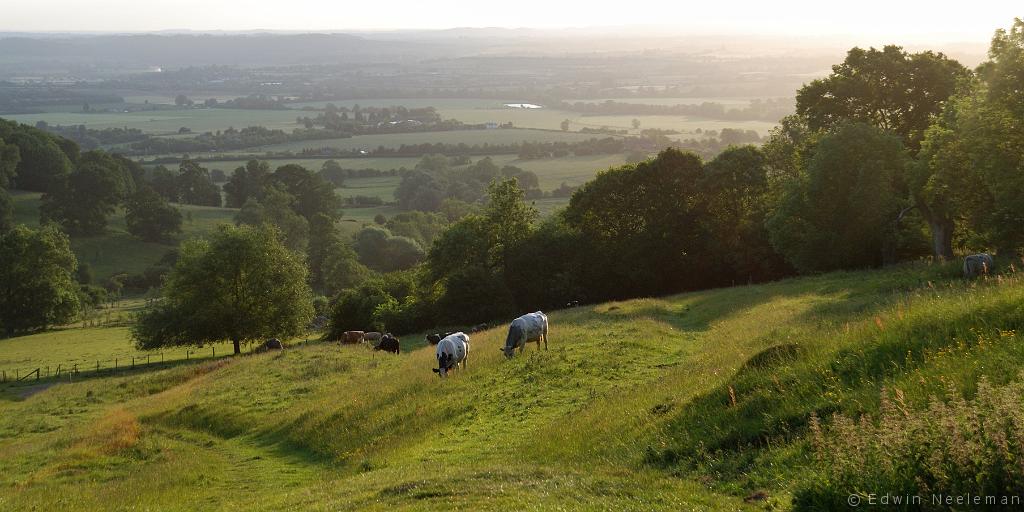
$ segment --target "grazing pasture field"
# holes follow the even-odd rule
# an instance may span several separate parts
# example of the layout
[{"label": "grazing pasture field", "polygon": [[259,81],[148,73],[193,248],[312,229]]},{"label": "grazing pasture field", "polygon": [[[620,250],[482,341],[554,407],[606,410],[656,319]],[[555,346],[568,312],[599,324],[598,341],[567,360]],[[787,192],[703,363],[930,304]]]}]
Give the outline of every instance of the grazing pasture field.
[{"label": "grazing pasture field", "polygon": [[430,372],[435,354],[415,336],[405,336],[402,356],[383,355],[363,348],[321,344],[142,373],[58,384],[22,400],[8,388],[0,401],[0,508],[279,510],[512,510],[755,510],[792,508],[791,497],[823,474],[812,452],[807,423],[811,414],[878,412],[882,388],[899,390],[901,406],[913,410],[949,390],[970,395],[981,376],[998,386],[1015,379],[1024,350],[1019,338],[1024,282],[1013,273],[970,284],[958,279],[956,265],[907,264],[876,271],[834,273],[773,283],[595,305],[551,312],[550,351],[528,347],[525,354],[507,361],[497,352],[505,337],[504,325],[472,335],[468,368],[442,381]]},{"label": "grazing pasture field", "polygon": [[[177,246],[177,242],[170,244],[146,242],[136,238],[129,234],[125,225],[123,212],[119,211],[108,219],[107,232],[99,236],[75,237],[71,238],[71,247],[80,263],[89,263],[98,281],[120,272],[138,273],[158,262],[163,255]],[[220,223],[233,223],[236,209],[186,205],[174,205],[181,210],[183,217],[181,240],[209,233]],[[39,208],[41,194],[16,191],[12,193],[14,200],[15,222],[36,226],[39,222]]]}]

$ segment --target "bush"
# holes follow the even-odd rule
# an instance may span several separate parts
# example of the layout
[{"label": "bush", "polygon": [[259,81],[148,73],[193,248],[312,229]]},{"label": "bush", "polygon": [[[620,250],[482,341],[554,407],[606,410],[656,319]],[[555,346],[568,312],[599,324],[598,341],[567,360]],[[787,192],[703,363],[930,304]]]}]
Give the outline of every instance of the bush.
[{"label": "bush", "polygon": [[820,477],[804,485],[794,496],[795,510],[820,510],[845,508],[850,494],[868,492],[898,496],[920,496],[922,503],[929,504],[932,494],[992,496],[1016,496],[1024,491],[1024,424],[1024,382],[1015,382],[1002,387],[994,387],[983,377],[979,382],[976,397],[968,400],[952,389],[947,400],[932,399],[926,410],[911,410],[898,390],[891,399],[884,390],[878,418],[863,416],[858,420],[839,414],[834,415],[830,428],[824,429],[816,416],[811,418],[812,444],[821,469]]}]

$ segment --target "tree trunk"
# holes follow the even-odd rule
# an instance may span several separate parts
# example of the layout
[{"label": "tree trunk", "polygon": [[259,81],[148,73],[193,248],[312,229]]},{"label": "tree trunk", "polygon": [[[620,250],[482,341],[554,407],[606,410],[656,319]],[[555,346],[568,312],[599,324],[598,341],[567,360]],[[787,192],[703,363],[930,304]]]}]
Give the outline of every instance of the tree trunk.
[{"label": "tree trunk", "polygon": [[947,219],[929,219],[929,226],[931,231],[933,256],[939,259],[951,260],[954,256],[952,246],[952,237],[954,226],[953,222]]},{"label": "tree trunk", "polygon": [[241,354],[240,347],[240,341],[236,339],[233,341],[234,355],[239,355]]}]

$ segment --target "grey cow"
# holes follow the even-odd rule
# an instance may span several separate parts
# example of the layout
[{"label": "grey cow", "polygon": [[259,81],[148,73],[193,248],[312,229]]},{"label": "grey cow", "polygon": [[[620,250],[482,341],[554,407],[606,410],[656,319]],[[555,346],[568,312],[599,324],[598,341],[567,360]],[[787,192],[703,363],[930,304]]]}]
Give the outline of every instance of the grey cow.
[{"label": "grey cow", "polygon": [[524,350],[527,342],[536,341],[539,351],[542,338],[546,351],[548,340],[548,317],[543,313],[539,311],[538,312],[526,314],[512,321],[510,325],[505,345],[501,350],[505,354],[506,358],[512,358],[516,348],[520,348],[520,353]]},{"label": "grey cow", "polygon": [[982,275],[986,275],[993,271],[994,265],[994,261],[990,254],[984,253],[980,253],[967,256],[964,260],[963,269],[964,277],[968,279],[972,279]]}]

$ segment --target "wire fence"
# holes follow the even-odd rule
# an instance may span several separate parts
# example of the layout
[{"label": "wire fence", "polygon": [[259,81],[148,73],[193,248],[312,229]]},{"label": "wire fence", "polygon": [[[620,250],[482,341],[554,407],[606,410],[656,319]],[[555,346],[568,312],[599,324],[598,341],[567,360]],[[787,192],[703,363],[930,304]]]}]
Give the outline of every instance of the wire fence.
[{"label": "wire fence", "polygon": [[[216,345],[204,348],[187,349],[183,355],[179,352],[170,354],[161,351],[149,354],[138,354],[91,361],[71,361],[52,365],[39,365],[16,368],[0,369],[0,384],[23,383],[49,381],[72,381],[76,379],[163,367],[167,367],[192,361],[209,360],[231,356],[234,351],[222,349],[218,352]],[[256,348],[251,347],[250,352]]]}]

